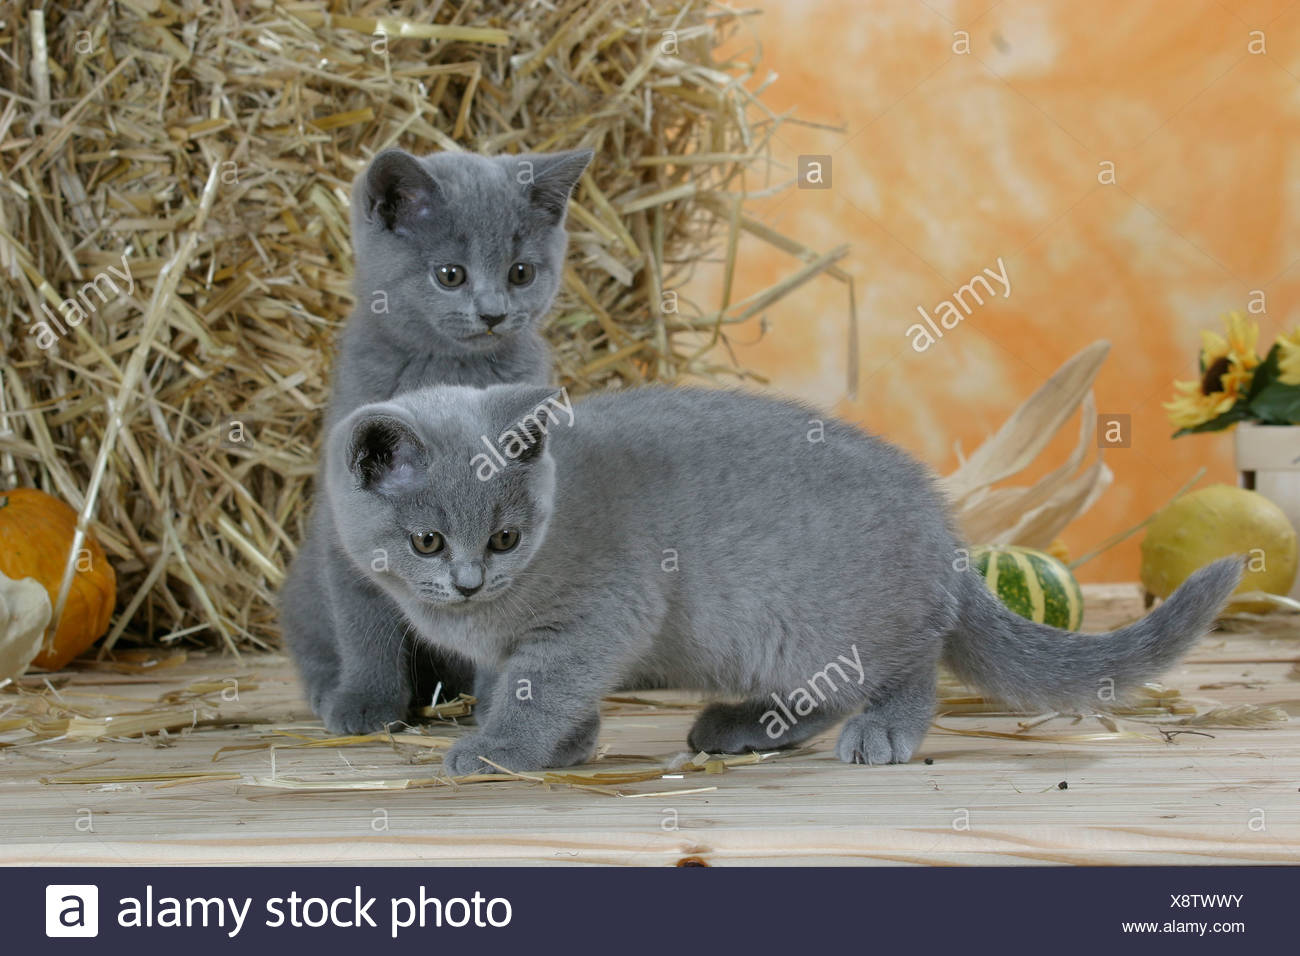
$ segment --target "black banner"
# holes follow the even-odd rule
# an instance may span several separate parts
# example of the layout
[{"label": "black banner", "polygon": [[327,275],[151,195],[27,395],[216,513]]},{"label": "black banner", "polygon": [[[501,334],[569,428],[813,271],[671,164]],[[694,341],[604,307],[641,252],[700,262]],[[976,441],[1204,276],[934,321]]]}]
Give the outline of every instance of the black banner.
[{"label": "black banner", "polygon": [[355,952],[354,946],[398,943],[473,947],[475,953],[567,952],[662,953],[756,944],[768,952],[867,951],[886,945],[929,954],[951,946],[954,953],[1025,951],[1052,954],[1079,952],[1283,952],[1295,949],[1296,868],[1125,868],[799,869],[690,867],[655,869],[348,868],[41,868],[0,870],[7,953],[43,952],[53,938],[94,939],[114,953],[184,952],[277,951],[286,943],[309,945],[314,953]]}]

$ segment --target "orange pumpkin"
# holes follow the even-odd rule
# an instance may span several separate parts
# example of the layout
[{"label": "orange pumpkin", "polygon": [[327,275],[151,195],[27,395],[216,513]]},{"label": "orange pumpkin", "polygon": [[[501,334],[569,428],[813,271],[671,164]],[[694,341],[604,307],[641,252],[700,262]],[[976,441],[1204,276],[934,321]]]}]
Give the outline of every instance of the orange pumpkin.
[{"label": "orange pumpkin", "polygon": [[[66,503],[39,490],[22,488],[0,493],[0,571],[12,579],[34,578],[47,590],[52,605],[56,603],[65,566],[76,530],[77,514]],[[87,533],[59,627],[51,642],[47,633],[45,645],[32,664],[49,669],[59,669],[88,648],[107,631],[116,596],[115,574],[99,544]]]}]

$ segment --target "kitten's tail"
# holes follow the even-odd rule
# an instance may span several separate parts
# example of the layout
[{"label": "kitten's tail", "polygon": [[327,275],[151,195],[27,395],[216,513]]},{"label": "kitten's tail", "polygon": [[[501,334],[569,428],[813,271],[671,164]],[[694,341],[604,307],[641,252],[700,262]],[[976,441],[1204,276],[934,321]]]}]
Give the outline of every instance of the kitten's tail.
[{"label": "kitten's tail", "polygon": [[1014,613],[989,591],[978,573],[962,572],[959,621],[947,638],[943,658],[958,676],[1010,705],[1035,710],[1085,711],[1098,709],[1098,700],[1112,700],[1171,666],[1206,633],[1241,579],[1244,563],[1240,557],[1222,559],[1197,571],[1150,615],[1129,626],[1106,633],[1071,632],[1033,622]]}]

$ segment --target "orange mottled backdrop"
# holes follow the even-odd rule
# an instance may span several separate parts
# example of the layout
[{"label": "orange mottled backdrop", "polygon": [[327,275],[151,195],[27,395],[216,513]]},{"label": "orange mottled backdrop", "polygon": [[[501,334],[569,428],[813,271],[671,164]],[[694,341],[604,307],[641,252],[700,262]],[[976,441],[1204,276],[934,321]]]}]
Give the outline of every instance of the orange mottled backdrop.
[{"label": "orange mottled backdrop", "polygon": [[[1172,439],[1163,408],[1174,378],[1193,378],[1200,328],[1219,328],[1222,313],[1253,308],[1265,342],[1300,319],[1300,5],[1287,1],[1002,0],[767,0],[734,51],[761,45],[764,66],[779,75],[763,98],[775,110],[842,130],[783,125],[772,148],[785,177],[794,177],[799,155],[831,156],[829,189],[789,189],[755,207],[764,222],[820,251],[851,243],[843,268],[857,279],[860,319],[858,398],[846,397],[847,287],[821,276],[729,337],[741,363],[769,377],[774,388],[828,407],[885,435],[945,472],[989,434],[1064,360],[1096,338],[1114,343],[1096,388],[1099,411],[1132,416],[1132,447],[1105,452],[1116,482],[1063,537],[1076,556],[1158,508],[1203,465],[1205,481],[1234,481],[1230,433]],[[979,307],[925,352],[914,351],[907,330],[918,318],[1001,258],[1011,292]],[[737,290],[746,294],[797,268],[798,262],[754,240],[742,242]],[[1136,537],[1080,569],[1083,580],[1135,580],[1139,569]],[[717,294],[717,276],[705,276],[693,291],[706,301]],[[1058,462],[1074,439],[1073,425],[1048,452]]]}]

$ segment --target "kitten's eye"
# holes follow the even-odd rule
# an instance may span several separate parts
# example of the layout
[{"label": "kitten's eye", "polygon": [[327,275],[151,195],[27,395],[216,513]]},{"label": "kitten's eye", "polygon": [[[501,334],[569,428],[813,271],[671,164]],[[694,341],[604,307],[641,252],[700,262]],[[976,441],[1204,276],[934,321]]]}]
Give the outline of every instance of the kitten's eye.
[{"label": "kitten's eye", "polygon": [[535,274],[535,268],[531,263],[523,262],[516,262],[510,268],[508,274],[508,279],[510,284],[516,286],[522,286],[531,282]]},{"label": "kitten's eye", "polygon": [[433,555],[443,550],[445,543],[443,536],[439,533],[430,531],[413,533],[410,538],[411,544],[416,553],[423,556]]},{"label": "kitten's eye", "polygon": [[449,264],[438,267],[434,272],[440,285],[446,288],[455,288],[461,286],[466,280],[466,271],[463,266],[455,264]]},{"label": "kitten's eye", "polygon": [[489,540],[488,545],[489,550],[499,553],[509,552],[516,547],[520,539],[520,532],[516,529],[504,529],[492,535]]}]

